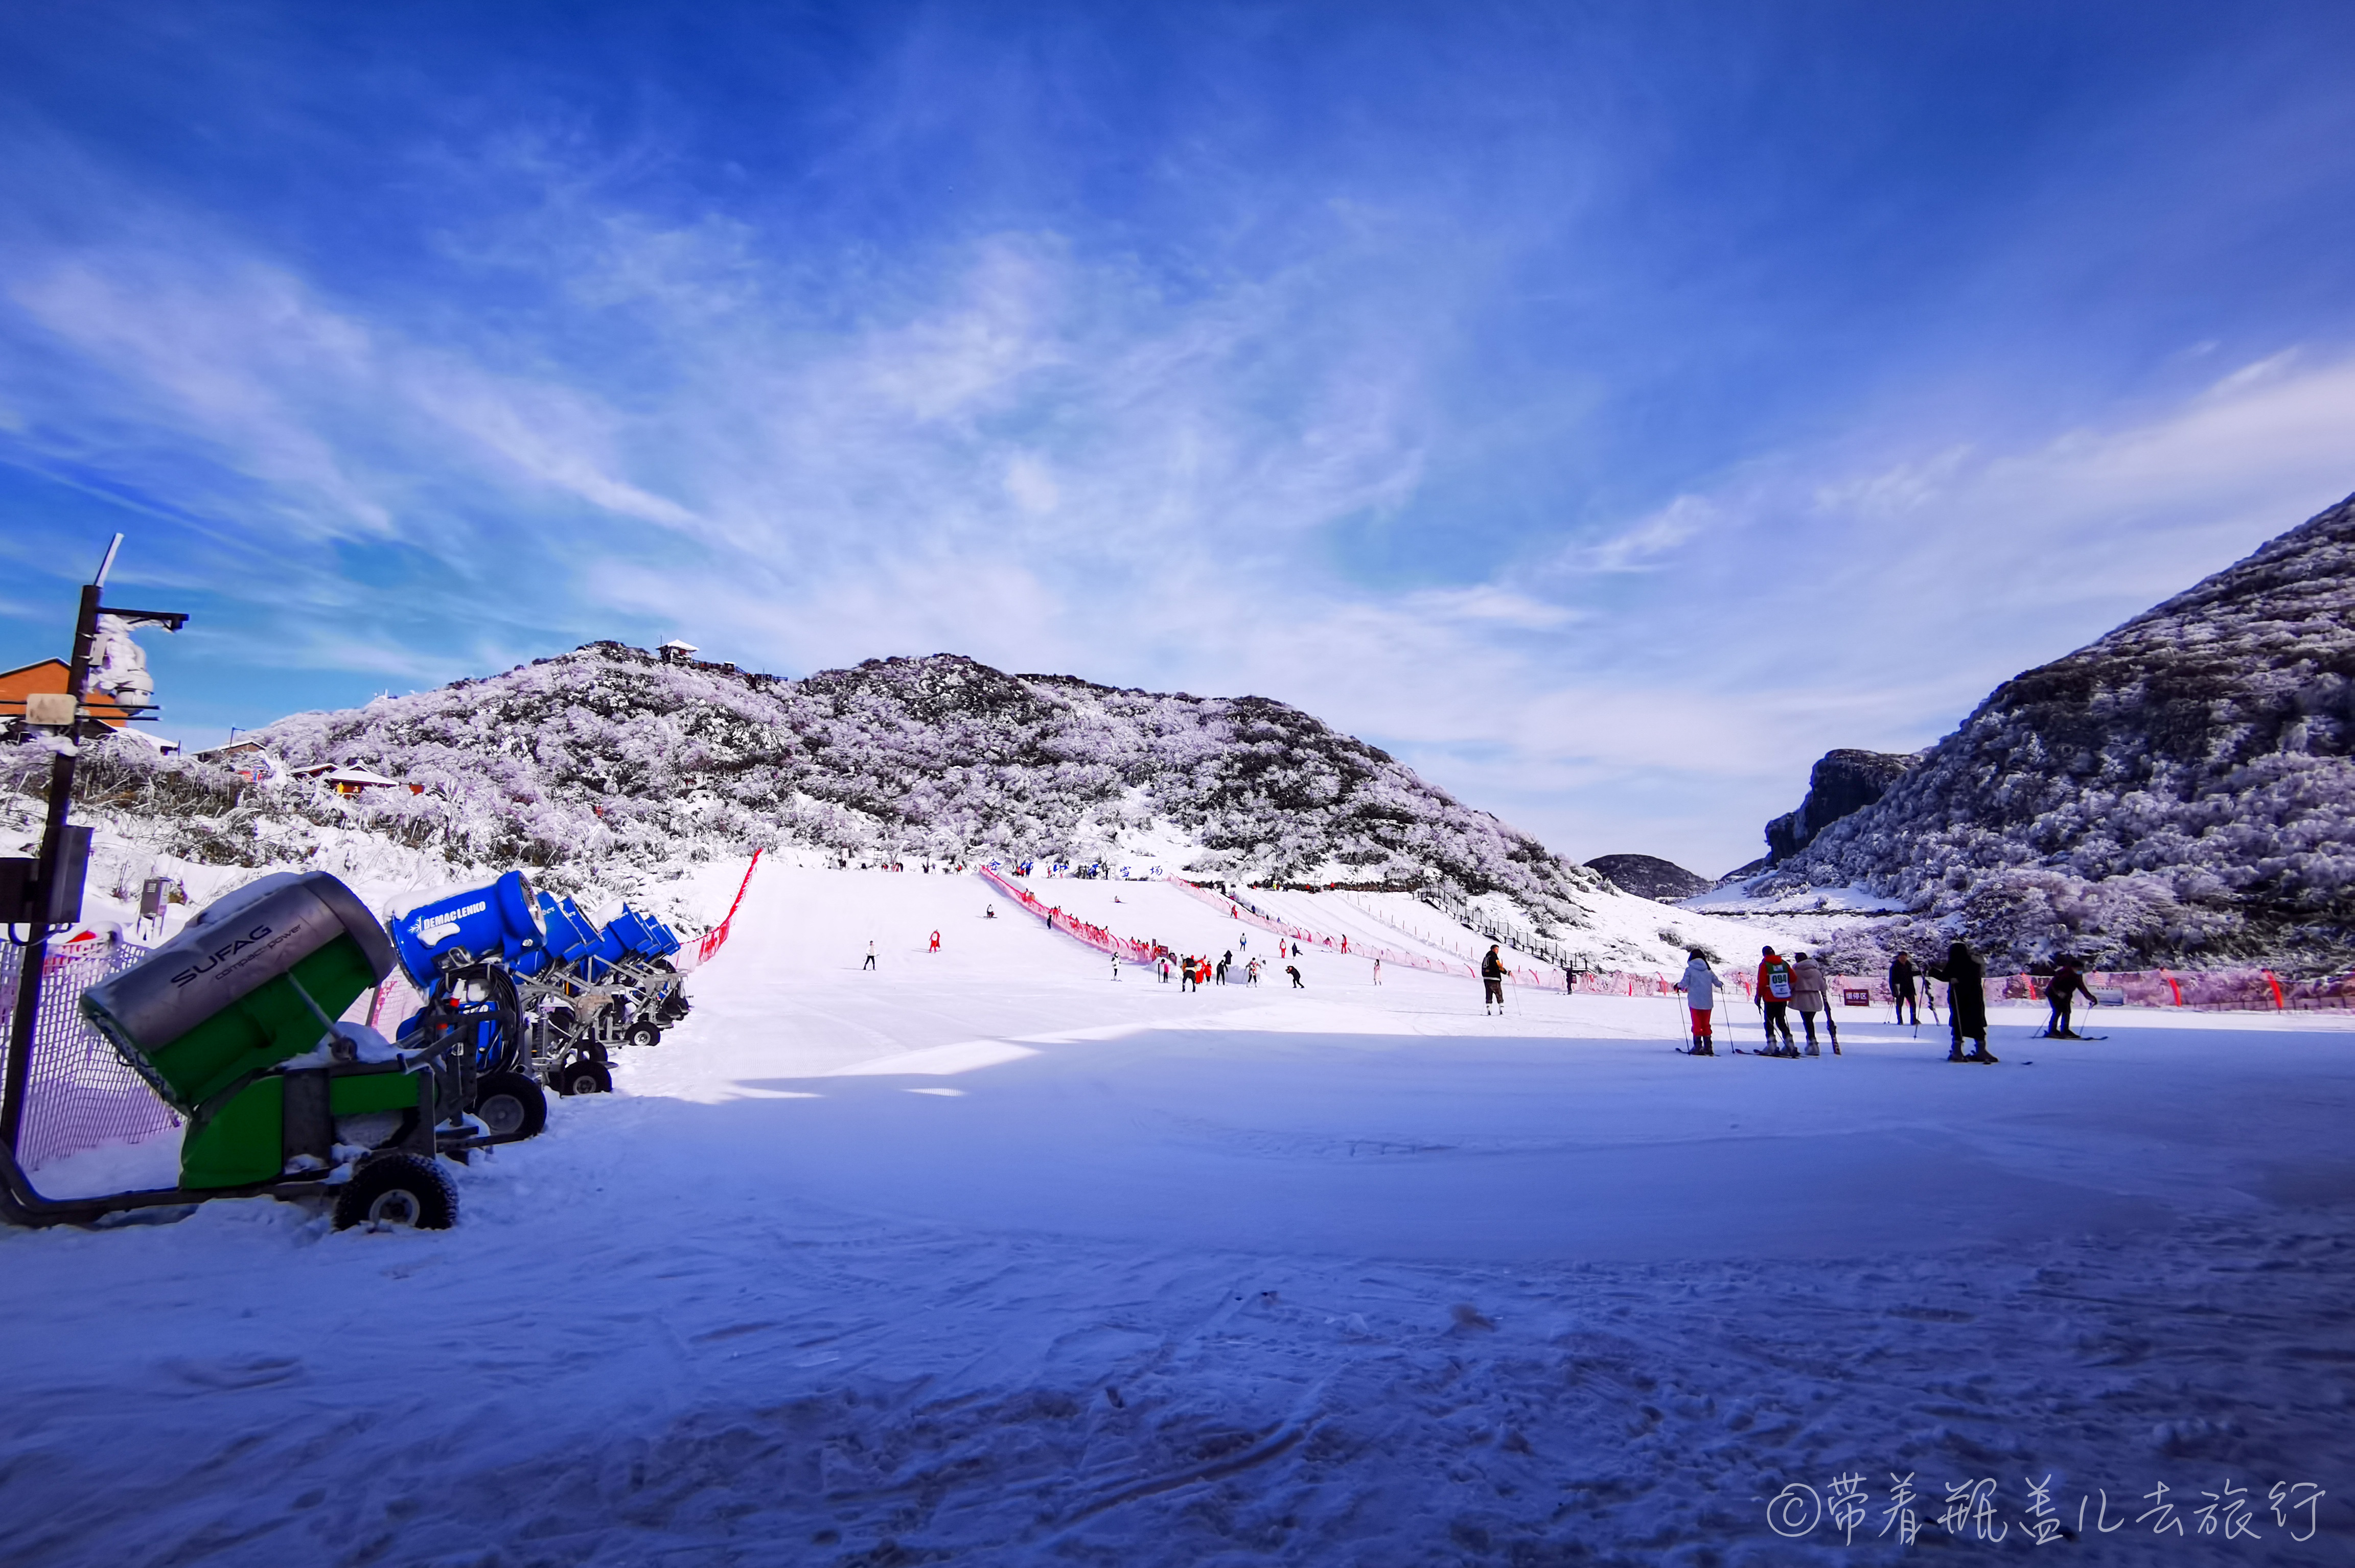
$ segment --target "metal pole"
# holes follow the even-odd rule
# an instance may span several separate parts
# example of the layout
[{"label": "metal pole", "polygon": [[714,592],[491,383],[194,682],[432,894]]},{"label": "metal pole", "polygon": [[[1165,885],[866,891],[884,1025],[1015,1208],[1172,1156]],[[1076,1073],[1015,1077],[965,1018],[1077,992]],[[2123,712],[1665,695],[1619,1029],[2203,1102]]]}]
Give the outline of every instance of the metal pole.
[{"label": "metal pole", "polygon": [[66,744],[53,758],[44,835],[37,864],[35,895],[38,915],[22,956],[17,995],[7,1054],[5,1086],[0,1086],[0,1144],[13,1160],[16,1154],[36,1033],[49,934],[48,916],[61,868],[75,762],[82,729],[80,705],[100,607],[102,577],[112,565],[123,536],[118,534],[110,545],[96,580],[82,587],[67,690],[76,704],[76,713],[65,734]]}]

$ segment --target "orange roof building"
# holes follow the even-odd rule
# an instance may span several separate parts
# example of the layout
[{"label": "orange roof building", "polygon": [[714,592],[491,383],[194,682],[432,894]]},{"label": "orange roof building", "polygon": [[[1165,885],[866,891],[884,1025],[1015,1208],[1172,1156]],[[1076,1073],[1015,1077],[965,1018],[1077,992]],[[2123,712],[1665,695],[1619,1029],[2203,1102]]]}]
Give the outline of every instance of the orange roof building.
[{"label": "orange roof building", "polygon": [[[52,658],[0,673],[0,718],[23,715],[26,697],[30,694],[62,694],[68,692],[70,668],[65,661]],[[94,695],[84,704],[90,715],[112,728],[121,729],[133,715],[105,697]]]}]

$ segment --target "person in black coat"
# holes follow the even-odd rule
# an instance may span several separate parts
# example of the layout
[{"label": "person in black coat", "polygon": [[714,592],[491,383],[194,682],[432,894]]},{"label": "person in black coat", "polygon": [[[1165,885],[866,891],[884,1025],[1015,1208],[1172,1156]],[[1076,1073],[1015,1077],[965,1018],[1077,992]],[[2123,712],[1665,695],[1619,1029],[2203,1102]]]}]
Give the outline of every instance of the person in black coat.
[{"label": "person in black coat", "polygon": [[[1987,1051],[1987,1025],[1983,988],[1984,969],[1963,940],[1953,941],[1944,965],[1929,967],[1925,971],[1929,978],[1949,985],[1950,1061],[1970,1061],[1992,1064],[1999,1060]],[[1966,1036],[1974,1042],[1974,1050],[1966,1056],[1961,1044]]]},{"label": "person in black coat", "polygon": [[1896,1022],[1901,1025],[1910,1022],[1918,1028],[1917,970],[1908,953],[1901,949],[1889,969],[1889,982],[1896,1010]]},{"label": "person in black coat", "polygon": [[1484,983],[1484,1014],[1492,1006],[1500,1012],[1505,1003],[1503,981],[1506,973],[1497,945],[1492,943],[1478,969]]}]

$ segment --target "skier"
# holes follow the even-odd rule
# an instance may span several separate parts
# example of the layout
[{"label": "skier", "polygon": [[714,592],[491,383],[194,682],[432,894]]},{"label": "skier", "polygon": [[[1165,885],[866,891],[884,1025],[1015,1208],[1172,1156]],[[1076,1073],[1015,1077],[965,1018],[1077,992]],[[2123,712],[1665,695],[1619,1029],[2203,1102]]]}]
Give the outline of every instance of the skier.
[{"label": "skier", "polygon": [[875,969],[877,966],[876,944],[871,939],[868,946],[868,949],[862,969]]},{"label": "skier", "polygon": [[930,952],[937,953],[940,949],[941,944],[941,934],[937,929],[931,933]]},{"label": "skier", "polygon": [[2091,1005],[2099,1006],[2099,1000],[2086,984],[2081,971],[2070,958],[2062,956],[2047,985],[2047,999],[2052,1013],[2045,1035],[2050,1038],[2080,1039],[2072,1027],[2071,1014],[2075,996],[2082,994]]},{"label": "skier", "polygon": [[1908,1012],[1912,1013],[1910,1023],[1918,1028],[1919,1010],[1916,993],[1916,969],[1906,951],[1899,950],[1889,970],[1889,980],[1896,1011],[1896,1022],[1901,1024],[1909,1023]]},{"label": "skier", "polygon": [[[1983,970],[1965,942],[1958,938],[1952,943],[1945,965],[1929,967],[1925,971],[1930,979],[1947,983],[1950,1039],[1949,1062],[1969,1061],[1992,1064],[2000,1060],[1989,1054],[1987,1044],[1987,1025],[1982,985]],[[1966,1036],[1974,1041],[1975,1050],[1966,1056],[1961,1044]]]},{"label": "skier", "polygon": [[1810,1056],[1821,1055],[1815,1032],[1815,1013],[1823,1011],[1833,1055],[1841,1054],[1828,997],[1828,980],[1819,960],[1804,952],[1797,952],[1793,964],[1793,1003],[1801,1014],[1807,1042],[1805,1054]]},{"label": "skier", "polygon": [[1722,983],[1714,974],[1700,949],[1689,949],[1689,962],[1675,988],[1686,993],[1691,1022],[1691,1045],[1684,1054],[1694,1055],[1714,1055],[1711,1020],[1715,988]]},{"label": "skier", "polygon": [[1381,960],[1378,958],[1373,960],[1372,983],[1376,986],[1380,986],[1380,980]]},{"label": "skier", "polygon": [[1195,990],[1196,979],[1195,963],[1192,956],[1187,956],[1182,959],[1180,967],[1180,978],[1181,992]]},{"label": "skier", "polygon": [[1285,972],[1291,977],[1293,989],[1305,989],[1305,985],[1300,972],[1296,966],[1287,965]]},{"label": "skier", "polygon": [[[1763,1054],[1795,1057],[1799,1054],[1788,1026],[1787,1009],[1794,989],[1792,966],[1769,945],[1762,947],[1762,960],[1758,969],[1754,1001],[1760,1008],[1767,1044]],[[1778,1050],[1774,1038],[1779,1028],[1782,1044]]]},{"label": "skier", "polygon": [[1577,971],[1572,968],[1565,968],[1565,995],[1574,994],[1577,975]]},{"label": "skier", "polygon": [[1262,961],[1253,958],[1245,964],[1246,986],[1256,986]]},{"label": "skier", "polygon": [[1165,952],[1159,962],[1160,982],[1166,984],[1170,979],[1171,968],[1169,959]]},{"label": "skier", "polygon": [[1492,1005],[1499,1012],[1503,1012],[1505,1001],[1503,985],[1504,969],[1499,954],[1498,945],[1492,944],[1481,964],[1479,971],[1484,982],[1484,1014],[1487,1013]]},{"label": "skier", "polygon": [[1114,982],[1120,981],[1120,959],[1117,952],[1111,953],[1112,979]]},{"label": "skier", "polygon": [[986,905],[985,919],[995,919],[994,904]]},{"label": "skier", "polygon": [[1235,956],[1231,948],[1223,953],[1216,968],[1215,982],[1222,986],[1228,983],[1227,976]]}]

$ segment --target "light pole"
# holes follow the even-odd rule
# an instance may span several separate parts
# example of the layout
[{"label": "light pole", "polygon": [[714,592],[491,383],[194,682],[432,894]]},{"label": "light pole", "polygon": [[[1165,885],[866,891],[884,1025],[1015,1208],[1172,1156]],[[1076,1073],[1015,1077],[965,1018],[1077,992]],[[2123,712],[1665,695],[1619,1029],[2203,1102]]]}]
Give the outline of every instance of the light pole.
[{"label": "light pole", "polygon": [[[124,535],[115,533],[95,576],[81,590],[66,694],[71,707],[59,715],[65,733],[52,762],[44,834],[21,908],[6,910],[11,926],[20,917],[27,922],[31,935],[25,944],[5,1065],[5,1084],[0,1084],[0,1144],[13,1163],[16,1151],[39,1009],[40,991],[50,932],[59,915],[78,911],[80,874],[86,867],[87,829],[80,833],[83,852],[69,876],[68,852],[75,834],[69,822],[74,766],[88,712],[84,700],[92,645],[101,616],[113,616],[126,621],[161,624],[175,632],[189,619],[186,613],[110,609],[100,603],[104,585]],[[110,697],[110,705],[129,715],[153,711],[153,705],[125,703]]]}]

